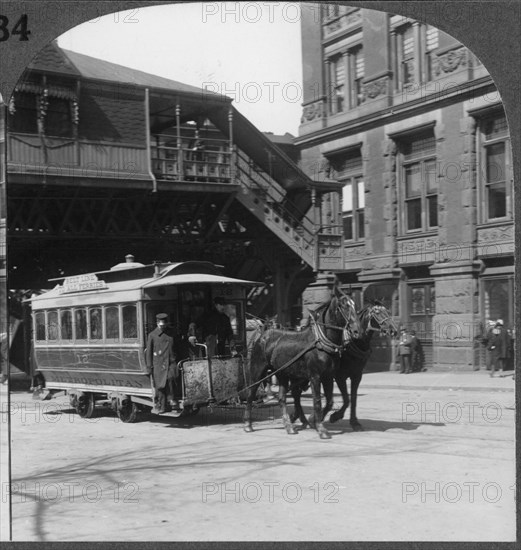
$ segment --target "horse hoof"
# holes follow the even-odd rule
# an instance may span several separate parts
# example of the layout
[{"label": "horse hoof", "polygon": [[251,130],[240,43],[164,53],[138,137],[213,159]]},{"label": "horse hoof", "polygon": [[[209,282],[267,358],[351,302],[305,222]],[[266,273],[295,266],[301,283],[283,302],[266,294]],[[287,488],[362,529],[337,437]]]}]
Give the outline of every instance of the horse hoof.
[{"label": "horse hoof", "polygon": [[336,412],[332,414],[331,415],[329,419],[330,423],[334,423],[343,418],[342,415],[337,412]]},{"label": "horse hoof", "polygon": [[360,424],[353,424],[352,427],[353,431],[357,432],[364,431],[364,429],[362,425]]},{"label": "horse hoof", "polygon": [[248,433],[250,433],[254,431],[251,425],[245,425],[244,427],[244,431]]},{"label": "horse hoof", "polygon": [[287,429],[286,430],[289,435],[293,435],[298,434],[298,431],[294,428],[296,427],[291,426],[290,428],[289,426],[285,428]]},{"label": "horse hoof", "polygon": [[323,431],[319,432],[320,439],[331,439],[331,435],[326,431]]}]

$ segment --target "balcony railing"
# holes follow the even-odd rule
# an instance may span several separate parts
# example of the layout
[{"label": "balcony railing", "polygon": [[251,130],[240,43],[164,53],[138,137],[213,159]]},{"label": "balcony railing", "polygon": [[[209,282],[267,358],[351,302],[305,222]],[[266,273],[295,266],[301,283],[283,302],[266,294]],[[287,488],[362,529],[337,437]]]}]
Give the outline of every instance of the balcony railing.
[{"label": "balcony railing", "polygon": [[30,173],[40,173],[73,176],[79,175],[95,177],[115,177],[123,179],[141,178],[148,177],[148,164],[146,148],[128,144],[75,140],[71,138],[63,138],[45,137],[45,143],[38,135],[9,133],[8,138],[8,162],[12,170],[15,164],[20,166],[22,171],[26,171]]},{"label": "balcony railing", "polygon": [[152,146],[152,170],[157,179],[184,181],[202,181],[230,183],[232,178],[231,163],[231,153],[223,151],[194,151],[190,149],[186,149],[167,146]]},{"label": "balcony railing", "polygon": [[233,175],[232,166],[233,153],[231,153],[228,140],[212,137],[199,138],[192,136],[188,137],[183,135],[179,142],[175,136],[160,136],[156,137],[156,143],[151,146],[152,169],[156,178],[165,180],[184,181],[197,181],[227,183],[231,183]]}]

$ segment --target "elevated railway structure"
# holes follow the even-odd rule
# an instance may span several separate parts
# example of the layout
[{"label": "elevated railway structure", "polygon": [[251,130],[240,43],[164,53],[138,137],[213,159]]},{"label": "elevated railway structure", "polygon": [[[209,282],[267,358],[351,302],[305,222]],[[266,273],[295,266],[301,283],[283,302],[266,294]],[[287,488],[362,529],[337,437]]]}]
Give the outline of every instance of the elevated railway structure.
[{"label": "elevated railway structure", "polygon": [[7,163],[7,226],[9,288],[45,288],[50,277],[94,271],[131,253],[142,263],[204,259],[223,265],[227,275],[267,282],[265,289],[252,289],[248,305],[256,315],[277,314],[282,323],[294,323],[299,311],[291,311],[301,292],[321,274],[342,268],[343,240],[336,215],[326,221],[321,219],[320,200],[324,193],[341,190],[336,182],[309,178],[285,153],[235,109],[230,98],[178,82],[61,49],[55,41],[41,51],[26,70],[8,104]]}]

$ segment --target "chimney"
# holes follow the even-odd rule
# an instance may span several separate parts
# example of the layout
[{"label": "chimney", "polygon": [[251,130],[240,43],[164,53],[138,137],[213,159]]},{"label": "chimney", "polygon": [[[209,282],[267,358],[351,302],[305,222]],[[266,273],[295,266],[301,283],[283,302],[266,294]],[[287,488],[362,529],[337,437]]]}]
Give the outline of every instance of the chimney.
[{"label": "chimney", "polygon": [[132,254],[129,254],[125,256],[125,259],[127,263],[133,263],[135,258],[134,257]]}]

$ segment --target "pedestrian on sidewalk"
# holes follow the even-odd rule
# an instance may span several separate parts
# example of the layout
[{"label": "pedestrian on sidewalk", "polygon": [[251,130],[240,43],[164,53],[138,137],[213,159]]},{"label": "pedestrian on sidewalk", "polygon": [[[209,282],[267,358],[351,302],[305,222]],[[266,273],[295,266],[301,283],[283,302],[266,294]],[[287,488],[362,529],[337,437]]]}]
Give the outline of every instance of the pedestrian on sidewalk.
[{"label": "pedestrian on sidewalk", "polygon": [[398,352],[400,360],[401,373],[409,374],[411,371],[411,354],[412,338],[405,328],[402,328],[401,331],[400,338],[398,346]]},{"label": "pedestrian on sidewalk", "polygon": [[[485,333],[482,338],[482,343],[485,348],[485,362],[486,370],[491,371],[492,357],[493,353],[489,348],[492,341],[494,337],[493,331],[495,327],[495,321],[491,320],[488,320],[485,329]],[[478,366],[476,370],[480,370]]]},{"label": "pedestrian on sidewalk", "polygon": [[423,351],[421,343],[419,339],[418,339],[414,330],[410,330],[411,342],[411,372],[423,372]]},{"label": "pedestrian on sidewalk", "polygon": [[497,367],[499,372],[503,373],[505,365],[510,353],[510,337],[504,326],[502,319],[498,319],[492,333],[492,337],[489,343],[489,348],[492,353],[491,356],[491,370],[490,377],[493,377]]}]

